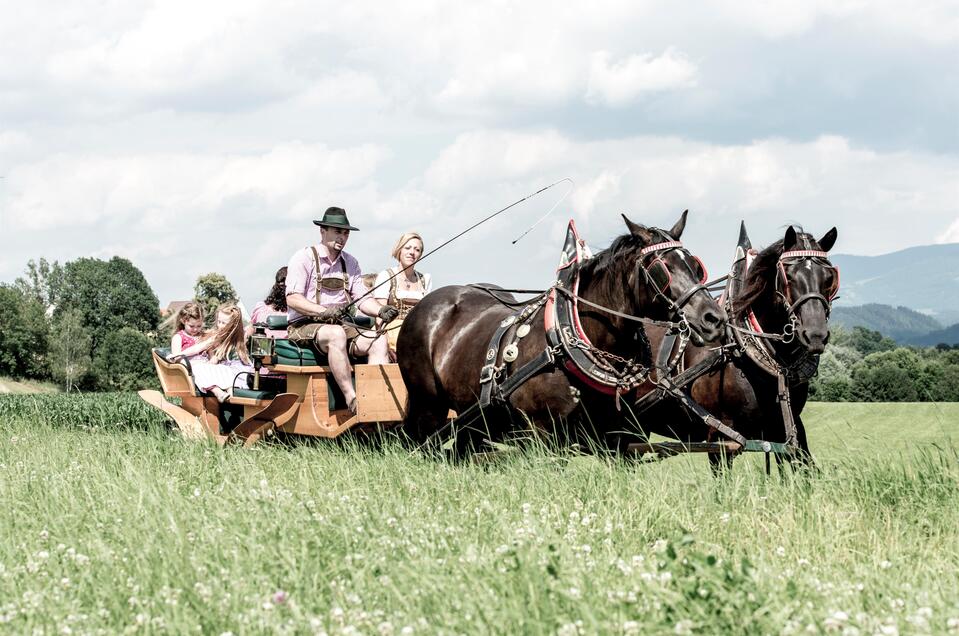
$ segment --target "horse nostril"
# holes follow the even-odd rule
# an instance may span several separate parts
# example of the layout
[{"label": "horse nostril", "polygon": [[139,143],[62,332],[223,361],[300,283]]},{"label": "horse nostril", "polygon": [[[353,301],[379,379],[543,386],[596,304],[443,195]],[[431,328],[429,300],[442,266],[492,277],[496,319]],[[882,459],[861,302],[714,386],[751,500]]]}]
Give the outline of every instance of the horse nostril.
[{"label": "horse nostril", "polygon": [[717,328],[721,326],[725,321],[725,317],[715,312],[710,311],[706,311],[703,315],[703,322],[707,325],[711,327]]},{"label": "horse nostril", "polygon": [[830,335],[831,337],[831,332],[829,331],[828,330],[825,337],[823,340],[823,344],[826,345],[829,343]]}]

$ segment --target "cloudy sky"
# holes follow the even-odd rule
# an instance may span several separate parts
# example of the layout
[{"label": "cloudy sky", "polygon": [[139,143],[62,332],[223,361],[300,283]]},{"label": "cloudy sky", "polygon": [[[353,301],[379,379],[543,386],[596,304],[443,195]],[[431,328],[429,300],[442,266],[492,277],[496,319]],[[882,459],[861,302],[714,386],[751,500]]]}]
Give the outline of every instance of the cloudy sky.
[{"label": "cloudy sky", "polygon": [[[959,2],[831,0],[700,2],[592,1],[588,3],[518,2],[235,0],[228,2],[104,0],[63,3],[0,1],[0,212],[4,249],[0,254],[0,281],[13,281],[30,258],[127,257],[142,269],[162,302],[189,297],[197,275],[214,270],[226,274],[250,306],[267,292],[275,269],[318,235],[310,221],[330,205],[341,205],[360,229],[347,246],[368,272],[388,266],[390,246],[401,231],[419,229],[431,248],[478,219],[547,184],[569,176],[574,187],[558,186],[452,244],[422,264],[440,284],[491,281],[508,285],[547,286],[568,218],[574,218],[589,244],[601,248],[624,229],[619,213],[646,224],[670,226],[685,207],[691,210],[685,241],[719,276],[728,264],[741,218],[758,245],[777,239],[787,223],[800,223],[817,235],[837,224],[843,253],[878,254],[918,244],[959,241]],[[515,246],[510,242],[568,192],[551,217]]]}]

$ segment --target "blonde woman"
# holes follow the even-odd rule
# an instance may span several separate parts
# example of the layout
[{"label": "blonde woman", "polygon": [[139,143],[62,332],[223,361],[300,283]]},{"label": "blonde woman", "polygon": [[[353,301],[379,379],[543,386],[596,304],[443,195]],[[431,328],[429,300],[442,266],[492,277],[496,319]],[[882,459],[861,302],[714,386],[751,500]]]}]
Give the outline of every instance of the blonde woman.
[{"label": "blonde woman", "polygon": [[234,305],[228,305],[218,309],[215,331],[207,338],[185,349],[172,358],[183,356],[187,357],[207,352],[209,361],[197,360],[190,361],[195,384],[202,391],[211,391],[221,403],[228,398],[232,390],[235,378],[240,372],[253,372],[253,367],[246,348],[244,327],[240,309]]},{"label": "blonde woman", "polygon": [[398,264],[379,273],[374,283],[373,296],[384,305],[395,307],[399,312],[398,317],[386,326],[391,357],[395,358],[396,342],[403,320],[415,304],[431,290],[432,283],[430,275],[416,270],[414,266],[423,254],[424,244],[421,235],[416,232],[406,232],[400,236],[391,253]]}]

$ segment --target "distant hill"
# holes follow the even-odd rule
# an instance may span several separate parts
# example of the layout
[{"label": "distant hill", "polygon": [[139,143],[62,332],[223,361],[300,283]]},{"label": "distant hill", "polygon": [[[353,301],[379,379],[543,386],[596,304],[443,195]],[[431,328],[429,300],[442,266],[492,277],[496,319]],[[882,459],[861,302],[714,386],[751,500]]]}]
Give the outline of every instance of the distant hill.
[{"label": "distant hill", "polygon": [[959,322],[959,243],[948,244],[920,246],[878,256],[831,255],[830,260],[840,268],[842,287],[835,308],[874,304],[907,307],[932,317],[942,326]]},{"label": "distant hill", "polygon": [[850,330],[857,325],[880,332],[901,343],[911,342],[928,334],[942,329],[942,325],[931,317],[904,306],[895,307],[883,304],[871,303],[866,305],[850,307],[836,305],[829,320]]},{"label": "distant hill", "polygon": [[953,345],[959,344],[959,324],[954,324],[949,327],[918,336],[904,342],[904,343],[922,346],[934,346],[941,343]]}]

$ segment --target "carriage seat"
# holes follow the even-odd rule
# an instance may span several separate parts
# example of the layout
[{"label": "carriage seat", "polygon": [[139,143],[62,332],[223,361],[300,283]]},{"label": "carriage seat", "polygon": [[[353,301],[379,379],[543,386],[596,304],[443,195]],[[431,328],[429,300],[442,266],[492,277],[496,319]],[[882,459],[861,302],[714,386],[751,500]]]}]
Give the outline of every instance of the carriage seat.
[{"label": "carriage seat", "polygon": [[[278,339],[274,339],[274,364],[294,366],[326,366],[328,362],[327,356],[319,352],[311,346],[300,346],[288,339]],[[273,330],[284,330],[288,328],[288,320],[286,315],[273,315],[266,318],[266,328]],[[376,325],[374,319],[363,315],[352,317],[351,322],[362,328],[370,329]]]}]

